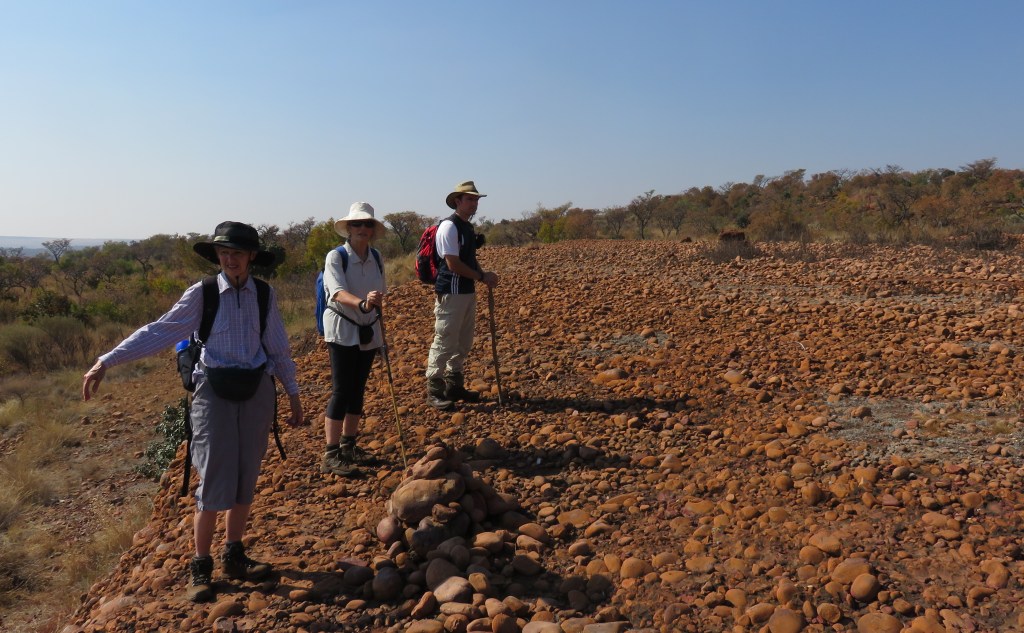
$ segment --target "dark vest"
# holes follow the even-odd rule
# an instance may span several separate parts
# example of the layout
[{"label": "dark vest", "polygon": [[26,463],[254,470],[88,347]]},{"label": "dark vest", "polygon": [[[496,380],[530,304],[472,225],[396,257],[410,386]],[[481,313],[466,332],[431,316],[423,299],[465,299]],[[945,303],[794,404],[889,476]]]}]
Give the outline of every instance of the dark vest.
[{"label": "dark vest", "polygon": [[[434,290],[439,294],[469,294],[475,292],[475,279],[460,276],[451,271],[443,257],[439,257],[438,274]],[[459,259],[473,270],[480,270],[476,257],[476,240],[475,231],[472,224],[462,219],[455,213],[447,219],[454,223],[458,234],[459,246]]]}]

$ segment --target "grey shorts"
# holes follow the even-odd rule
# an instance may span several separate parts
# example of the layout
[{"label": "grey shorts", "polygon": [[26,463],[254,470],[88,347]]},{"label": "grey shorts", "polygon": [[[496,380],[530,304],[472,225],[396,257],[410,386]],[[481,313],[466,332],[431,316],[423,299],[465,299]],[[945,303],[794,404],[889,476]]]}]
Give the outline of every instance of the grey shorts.
[{"label": "grey shorts", "polygon": [[198,510],[224,511],[236,505],[252,503],[263,457],[267,449],[274,412],[275,394],[273,378],[265,374],[255,395],[247,401],[236,402],[218,398],[204,377],[197,384],[191,408],[193,436],[191,447],[193,464],[199,474],[200,482],[196,492]]}]

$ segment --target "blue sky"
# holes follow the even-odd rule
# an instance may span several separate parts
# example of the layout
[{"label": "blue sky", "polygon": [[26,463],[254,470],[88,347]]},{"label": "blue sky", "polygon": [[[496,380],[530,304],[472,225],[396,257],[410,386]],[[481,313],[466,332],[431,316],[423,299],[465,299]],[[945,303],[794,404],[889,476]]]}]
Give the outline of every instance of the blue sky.
[{"label": "blue sky", "polygon": [[906,169],[953,168],[993,156],[1001,168],[1024,168],[1024,67],[1024,2],[948,1],[609,1],[426,2],[228,1],[206,2],[0,0],[0,235],[88,238],[140,238],[159,233],[210,232],[221,219],[278,225],[343,216],[352,201],[368,200],[380,215],[408,209],[435,217],[445,213],[444,197],[458,182],[472,178],[486,195],[478,216],[498,220],[569,202],[587,209],[621,205],[649,189],[664,194],[804,169],[809,173],[899,165]]}]

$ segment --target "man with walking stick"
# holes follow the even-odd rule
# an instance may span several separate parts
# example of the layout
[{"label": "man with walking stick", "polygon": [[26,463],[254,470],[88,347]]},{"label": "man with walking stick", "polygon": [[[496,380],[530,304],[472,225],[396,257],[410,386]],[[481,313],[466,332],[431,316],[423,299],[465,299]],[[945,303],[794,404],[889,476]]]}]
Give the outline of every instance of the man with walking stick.
[{"label": "man with walking stick", "polygon": [[479,402],[479,393],[465,387],[464,364],[473,343],[474,335],[476,303],[475,285],[479,280],[490,289],[496,288],[500,280],[496,273],[483,270],[477,261],[476,250],[482,243],[483,236],[477,236],[470,221],[477,211],[479,199],[486,196],[478,192],[473,181],[464,181],[446,196],[446,205],[456,212],[439,224],[434,243],[439,258],[437,279],[435,283],[435,336],[429,352],[426,372],[427,384],[427,404],[441,410],[450,410],[457,401]]}]

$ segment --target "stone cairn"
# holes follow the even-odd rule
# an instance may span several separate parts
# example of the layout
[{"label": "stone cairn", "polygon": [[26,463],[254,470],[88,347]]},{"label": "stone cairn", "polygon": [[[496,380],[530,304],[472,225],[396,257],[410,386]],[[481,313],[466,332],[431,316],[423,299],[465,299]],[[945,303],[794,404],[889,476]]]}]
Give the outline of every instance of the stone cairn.
[{"label": "stone cairn", "polygon": [[[387,515],[379,522],[376,531],[395,567],[379,567],[372,589],[376,598],[386,600],[401,596],[411,600],[421,595],[409,612],[414,621],[407,631],[473,630],[489,621],[488,631],[521,631],[528,622],[530,607],[513,596],[526,590],[526,583],[544,571],[538,555],[550,540],[543,527],[529,521],[512,495],[500,493],[473,473],[471,466],[463,461],[462,453],[437,444],[407,470],[406,476],[386,504]],[[500,593],[510,595],[504,601],[493,597]]]}]

